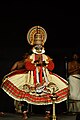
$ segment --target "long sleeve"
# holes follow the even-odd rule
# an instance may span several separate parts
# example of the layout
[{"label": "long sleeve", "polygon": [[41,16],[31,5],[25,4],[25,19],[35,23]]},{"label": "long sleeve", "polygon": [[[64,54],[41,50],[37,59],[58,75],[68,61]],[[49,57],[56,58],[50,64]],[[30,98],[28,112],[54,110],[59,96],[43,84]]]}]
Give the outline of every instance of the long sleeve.
[{"label": "long sleeve", "polygon": [[47,66],[47,69],[51,71],[54,69],[54,64],[52,60],[50,60]]},{"label": "long sleeve", "polygon": [[31,61],[26,61],[25,64],[25,68],[28,70],[35,70],[36,67],[35,66],[32,62],[31,64]]}]

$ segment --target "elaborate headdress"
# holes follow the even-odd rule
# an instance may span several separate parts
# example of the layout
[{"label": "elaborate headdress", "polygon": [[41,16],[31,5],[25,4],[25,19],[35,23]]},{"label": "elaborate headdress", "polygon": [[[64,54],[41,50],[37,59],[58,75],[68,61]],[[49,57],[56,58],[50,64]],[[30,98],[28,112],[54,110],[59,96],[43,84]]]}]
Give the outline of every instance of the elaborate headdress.
[{"label": "elaborate headdress", "polygon": [[42,45],[44,45],[44,43],[45,43],[47,38],[47,34],[44,28],[40,26],[35,26],[33,27],[28,31],[27,36],[27,40],[30,45],[34,45],[35,34],[36,35],[41,35]]}]

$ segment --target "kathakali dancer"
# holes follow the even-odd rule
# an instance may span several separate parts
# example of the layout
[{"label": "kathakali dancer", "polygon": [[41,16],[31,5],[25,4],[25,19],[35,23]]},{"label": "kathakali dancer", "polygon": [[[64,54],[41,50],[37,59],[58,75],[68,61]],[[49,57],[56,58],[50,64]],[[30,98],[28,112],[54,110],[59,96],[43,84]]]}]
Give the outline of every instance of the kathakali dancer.
[{"label": "kathakali dancer", "polygon": [[20,101],[25,101],[30,104],[37,105],[48,105],[52,104],[52,100],[50,96],[52,96],[53,92],[53,88],[57,96],[55,103],[59,103],[66,100],[67,99],[68,91],[68,83],[65,79],[58,75],[52,72],[54,69],[54,63],[52,59],[47,55],[45,53],[44,43],[45,43],[47,38],[47,34],[44,28],[40,26],[34,26],[28,31],[27,36],[27,40],[30,45],[32,45],[32,54],[25,58],[24,63],[25,68],[24,69],[16,70],[13,71],[3,77],[3,81],[1,86],[4,91],[10,96],[14,99]]}]

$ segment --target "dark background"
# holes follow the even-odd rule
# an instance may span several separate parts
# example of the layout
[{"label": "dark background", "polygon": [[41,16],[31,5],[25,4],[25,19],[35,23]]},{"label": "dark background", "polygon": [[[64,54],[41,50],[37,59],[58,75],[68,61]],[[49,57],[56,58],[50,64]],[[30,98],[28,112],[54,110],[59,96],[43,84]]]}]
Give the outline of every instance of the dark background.
[{"label": "dark background", "polygon": [[[0,83],[2,83],[2,79],[4,75],[10,72],[10,69],[14,62],[21,59],[22,56],[31,49],[31,47],[28,43],[26,37],[28,30],[32,27],[38,25],[42,26],[46,31],[47,33],[47,39],[45,44],[46,54],[50,56],[54,60],[55,66],[54,72],[65,78],[66,78],[66,69],[65,65],[66,61],[68,62],[73,53],[79,53],[80,55],[80,42],[79,44],[80,36],[80,26],[79,9],[74,7],[60,7],[54,6],[54,3],[48,2],[43,3],[42,1],[34,1],[36,0],[28,2],[27,3],[23,1],[11,1],[4,2],[4,1],[0,3]],[[0,108],[6,111],[14,111],[13,102],[13,100],[5,93],[1,90],[1,97],[0,95],[1,106]]]}]

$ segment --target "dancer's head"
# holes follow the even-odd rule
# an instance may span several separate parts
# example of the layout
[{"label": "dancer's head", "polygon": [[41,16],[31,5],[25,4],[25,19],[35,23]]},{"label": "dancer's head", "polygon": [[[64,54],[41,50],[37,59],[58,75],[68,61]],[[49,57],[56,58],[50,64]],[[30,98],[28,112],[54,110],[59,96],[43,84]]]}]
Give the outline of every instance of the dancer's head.
[{"label": "dancer's head", "polygon": [[33,27],[28,31],[27,36],[28,43],[31,45],[42,45],[43,46],[46,41],[47,37],[47,33],[46,33],[45,29],[40,26],[35,26]]}]

